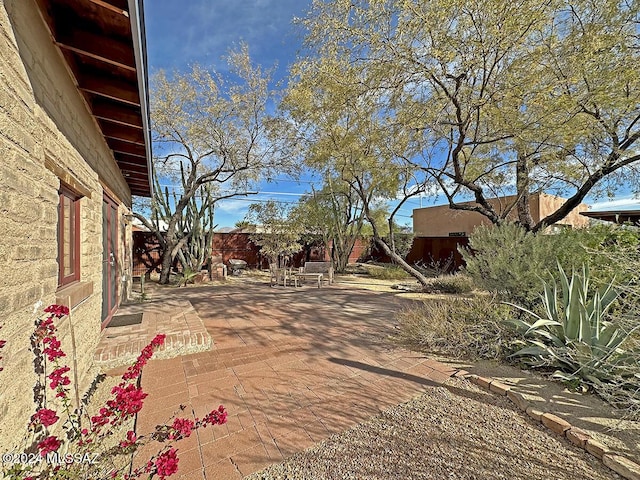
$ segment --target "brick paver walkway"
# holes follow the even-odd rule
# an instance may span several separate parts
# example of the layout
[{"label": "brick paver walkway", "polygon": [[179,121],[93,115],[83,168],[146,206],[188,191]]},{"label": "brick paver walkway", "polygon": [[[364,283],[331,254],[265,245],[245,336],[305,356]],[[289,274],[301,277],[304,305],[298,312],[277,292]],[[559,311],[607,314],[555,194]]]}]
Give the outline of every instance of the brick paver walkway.
[{"label": "brick paver walkway", "polygon": [[449,367],[394,346],[388,339],[394,328],[393,314],[404,302],[392,294],[358,290],[337,285],[326,288],[271,288],[267,285],[249,283],[233,286],[181,289],[179,294],[192,303],[215,342],[211,351],[165,360],[151,361],[145,370],[142,384],[149,395],[137,423],[138,434],[149,433],[157,423],[165,423],[182,403],[188,408],[179,416],[202,416],[222,403],[229,411],[228,424],[202,430],[179,443],[179,479],[237,479],[268,466],[369,418],[388,407],[407,401],[425,389],[440,386],[453,372]]}]

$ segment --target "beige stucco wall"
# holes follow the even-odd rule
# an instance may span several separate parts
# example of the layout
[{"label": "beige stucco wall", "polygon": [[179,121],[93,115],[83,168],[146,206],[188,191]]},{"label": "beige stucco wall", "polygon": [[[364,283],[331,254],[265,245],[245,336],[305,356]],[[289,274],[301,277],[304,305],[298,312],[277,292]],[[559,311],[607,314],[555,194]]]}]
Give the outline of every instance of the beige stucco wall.
[{"label": "beige stucco wall", "polygon": [[[448,205],[439,206],[423,208],[413,210],[413,228],[416,236],[425,237],[447,237],[451,233],[463,233],[467,236],[472,233],[478,225],[491,225],[490,221],[483,215],[476,212],[450,209]],[[531,196],[530,203],[530,210],[534,223],[556,210],[565,200],[561,198],[544,194],[536,194]],[[570,214],[557,225],[569,225],[573,228],[581,228],[588,225],[588,218],[580,215],[580,211],[587,211],[588,207],[585,203],[581,205],[570,212]],[[490,199],[489,201],[499,213],[512,206],[515,200],[513,195],[497,199]],[[517,214],[514,208],[506,218],[512,221],[517,220]]]},{"label": "beige stucco wall", "polygon": [[[81,283],[93,293],[72,310],[71,321],[62,323],[60,333],[71,366],[70,324],[75,330],[80,387],[83,392],[94,377],[93,356],[100,334],[102,279],[102,213],[103,185],[110,190],[120,203],[121,216],[127,212],[131,202],[130,192],[97,126],[89,113],[45,27],[33,0],[3,0],[0,4],[0,159],[0,208],[3,224],[0,236],[0,318],[0,338],[8,340],[0,361],[4,369],[0,375],[0,451],[5,451],[21,438],[34,407],[32,390],[35,380],[29,348],[29,337],[38,308],[55,302],[57,287],[57,211],[60,177],[73,182],[88,194],[81,201]],[[120,247],[121,265],[125,265],[124,252]]]}]

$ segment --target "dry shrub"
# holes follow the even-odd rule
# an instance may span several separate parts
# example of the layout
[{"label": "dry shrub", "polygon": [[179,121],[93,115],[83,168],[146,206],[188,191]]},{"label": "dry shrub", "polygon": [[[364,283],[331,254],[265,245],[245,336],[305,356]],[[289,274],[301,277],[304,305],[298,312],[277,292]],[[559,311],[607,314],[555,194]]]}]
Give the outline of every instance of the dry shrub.
[{"label": "dry shrub", "polygon": [[397,341],[410,348],[430,353],[437,353],[457,358],[476,359],[504,359],[513,351],[512,343],[516,335],[512,327],[503,321],[511,317],[511,307],[500,303],[492,296],[479,296],[471,298],[453,298],[449,300],[426,301],[407,308],[400,312],[397,317],[400,327]]},{"label": "dry shrub", "polygon": [[381,280],[404,280],[412,278],[410,274],[405,271],[400,267],[392,264],[389,264],[384,266],[370,265],[366,266],[368,275],[373,278]]},{"label": "dry shrub", "polygon": [[461,274],[455,274],[451,275],[443,275],[430,280],[429,286],[424,289],[425,292],[441,293],[456,294],[469,293],[473,290],[474,286],[473,280],[468,276]]}]

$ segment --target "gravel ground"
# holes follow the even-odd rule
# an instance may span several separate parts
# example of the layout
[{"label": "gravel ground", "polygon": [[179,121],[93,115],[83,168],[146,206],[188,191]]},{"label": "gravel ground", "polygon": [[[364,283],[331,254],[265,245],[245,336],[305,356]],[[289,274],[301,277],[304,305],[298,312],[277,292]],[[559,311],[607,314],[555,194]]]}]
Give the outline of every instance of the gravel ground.
[{"label": "gravel ground", "polygon": [[444,388],[429,389],[422,395],[409,402],[390,409],[373,418],[288,459],[249,476],[245,480],[307,479],[311,480],[332,479],[339,480],[350,479],[385,480],[414,479],[454,480],[477,479],[543,480],[578,479],[621,479],[594,457],[547,430],[515,409],[507,399],[484,391],[464,380],[451,379]]}]

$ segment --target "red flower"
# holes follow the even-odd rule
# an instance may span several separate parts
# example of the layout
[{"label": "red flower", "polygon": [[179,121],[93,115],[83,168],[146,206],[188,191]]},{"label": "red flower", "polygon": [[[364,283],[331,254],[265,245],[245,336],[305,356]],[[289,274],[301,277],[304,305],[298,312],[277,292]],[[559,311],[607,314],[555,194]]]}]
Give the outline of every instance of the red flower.
[{"label": "red flower", "polygon": [[[172,427],[176,433],[185,438],[189,437],[191,433],[195,426],[194,422],[191,419],[175,418]],[[174,438],[175,434],[171,434],[168,438]]]},{"label": "red flower", "polygon": [[60,318],[69,314],[69,308],[63,305],[52,304],[45,308],[43,312],[50,313],[54,316]]},{"label": "red flower", "polygon": [[58,368],[51,372],[51,374],[47,377],[51,380],[50,387],[55,390],[58,386],[63,385],[70,385],[70,379],[66,376],[63,375],[71,370],[68,366],[64,366]]},{"label": "red flower", "polygon": [[166,336],[165,334],[157,334],[151,342],[150,345],[154,347],[158,347],[163,345],[165,340]]},{"label": "red flower", "polygon": [[57,422],[59,418],[56,414],[56,412],[50,409],[42,408],[35,413],[32,417],[32,421],[37,421],[46,427],[50,426]]},{"label": "red flower", "polygon": [[143,348],[135,363],[127,369],[124,375],[123,373],[122,379],[126,381],[136,379],[140,376],[142,369],[153,355],[155,349],[163,344],[166,335],[162,334],[157,334],[154,338],[148,345]]},{"label": "red flower", "polygon": [[6,340],[0,340],[0,348],[3,348],[6,344]]},{"label": "red flower", "polygon": [[48,356],[49,361],[54,361],[58,358],[66,356],[66,354],[60,350],[61,343],[55,336],[51,336],[43,338],[43,344],[48,344],[48,346],[43,349],[43,353]]},{"label": "red flower", "polygon": [[126,440],[121,441],[120,443],[120,447],[125,448],[135,444],[137,437],[134,431],[128,431],[127,433]]},{"label": "red flower", "polygon": [[113,410],[119,412],[124,416],[132,415],[140,411],[143,405],[143,400],[148,396],[142,389],[137,387],[134,385],[128,385],[123,388],[120,384],[112,389],[112,393],[116,396],[114,400],[108,400],[107,405]]},{"label": "red flower", "polygon": [[108,409],[104,407],[100,409],[100,414],[96,416],[92,416],[91,419],[92,424],[99,426],[109,423],[109,417],[111,416],[112,412]]},{"label": "red flower", "polygon": [[155,461],[156,471],[159,476],[161,480],[165,478],[174,474],[178,469],[178,464],[179,460],[175,449],[171,447],[171,449],[161,454]]},{"label": "red flower", "polygon": [[37,447],[39,450],[41,456],[45,456],[48,453],[55,451],[59,449],[61,445],[61,441],[57,437],[53,436],[50,436],[38,443]]},{"label": "red flower", "polygon": [[227,417],[227,413],[225,410],[224,406],[220,405],[217,410],[213,410],[208,414],[204,417],[203,421],[205,425],[221,425],[226,423]]}]

